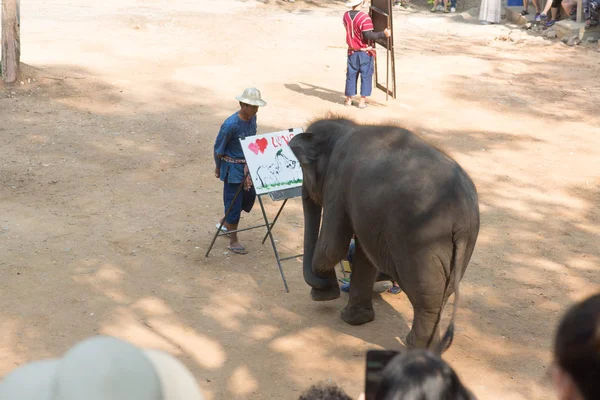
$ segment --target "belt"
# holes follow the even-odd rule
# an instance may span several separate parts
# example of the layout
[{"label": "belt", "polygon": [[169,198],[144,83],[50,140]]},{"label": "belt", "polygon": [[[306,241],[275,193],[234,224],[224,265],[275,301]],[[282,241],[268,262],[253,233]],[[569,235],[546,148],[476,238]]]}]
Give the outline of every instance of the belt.
[{"label": "belt", "polygon": [[223,155],[222,158],[223,161],[231,163],[240,164],[245,164],[247,160],[243,159],[238,159]]},{"label": "belt", "polygon": [[350,55],[354,53],[355,52],[365,52],[370,55],[373,56],[375,56],[375,50],[373,47],[369,46],[369,47],[357,49],[348,48],[348,55]]},{"label": "belt", "polygon": [[244,177],[245,175],[244,184],[244,190],[249,191],[252,186],[252,181],[250,176],[248,167],[245,159],[238,159],[223,155],[222,160],[229,163],[240,164],[244,164]]}]

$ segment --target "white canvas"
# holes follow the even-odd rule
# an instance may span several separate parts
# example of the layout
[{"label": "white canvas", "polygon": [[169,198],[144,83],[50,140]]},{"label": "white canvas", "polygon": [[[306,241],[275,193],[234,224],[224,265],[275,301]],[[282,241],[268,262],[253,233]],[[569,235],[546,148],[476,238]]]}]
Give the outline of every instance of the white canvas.
[{"label": "white canvas", "polygon": [[300,164],[290,149],[288,144],[292,137],[303,132],[303,128],[293,128],[295,129],[282,131],[261,135],[251,136],[240,140],[248,168],[257,194],[262,194],[302,186],[302,172]]}]

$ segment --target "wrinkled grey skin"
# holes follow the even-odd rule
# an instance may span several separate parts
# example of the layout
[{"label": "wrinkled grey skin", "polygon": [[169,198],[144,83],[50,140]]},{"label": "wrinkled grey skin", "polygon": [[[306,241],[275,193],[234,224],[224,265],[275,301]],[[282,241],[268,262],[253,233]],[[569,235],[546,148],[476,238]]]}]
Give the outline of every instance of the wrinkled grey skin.
[{"label": "wrinkled grey skin", "polygon": [[356,244],[348,303],[341,313],[342,320],[354,326],[374,320],[372,290],[378,269],[398,282],[414,308],[413,326],[406,339],[407,347],[432,347],[440,345],[439,316],[450,295],[454,292],[455,277],[462,278],[472,254],[479,230],[479,208],[476,188],[464,170],[451,158],[407,130],[398,127],[358,125],[346,119],[321,119],[311,124],[306,133],[295,136],[289,144],[303,169],[303,205],[305,222],[303,267],[305,281],[312,287],[311,296],[316,301],[337,299],[340,295],[334,266],[345,257],[352,235],[356,234]]}]

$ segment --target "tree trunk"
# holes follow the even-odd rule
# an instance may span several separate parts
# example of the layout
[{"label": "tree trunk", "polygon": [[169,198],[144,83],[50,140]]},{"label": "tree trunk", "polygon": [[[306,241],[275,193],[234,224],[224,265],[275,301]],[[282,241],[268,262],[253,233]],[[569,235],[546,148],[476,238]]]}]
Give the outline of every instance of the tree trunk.
[{"label": "tree trunk", "polygon": [[12,83],[18,79],[19,72],[20,54],[20,0],[2,0],[2,22],[1,55],[2,77],[5,82]]}]

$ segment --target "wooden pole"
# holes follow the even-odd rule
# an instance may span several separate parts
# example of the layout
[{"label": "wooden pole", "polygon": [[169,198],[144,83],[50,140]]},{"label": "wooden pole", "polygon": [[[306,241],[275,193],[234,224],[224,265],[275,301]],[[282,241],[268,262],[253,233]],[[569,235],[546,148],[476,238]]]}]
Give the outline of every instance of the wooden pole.
[{"label": "wooden pole", "polygon": [[1,47],[1,53],[2,77],[5,82],[12,83],[18,79],[19,74],[20,52],[20,0],[2,0],[2,19],[1,26],[2,30]]}]

